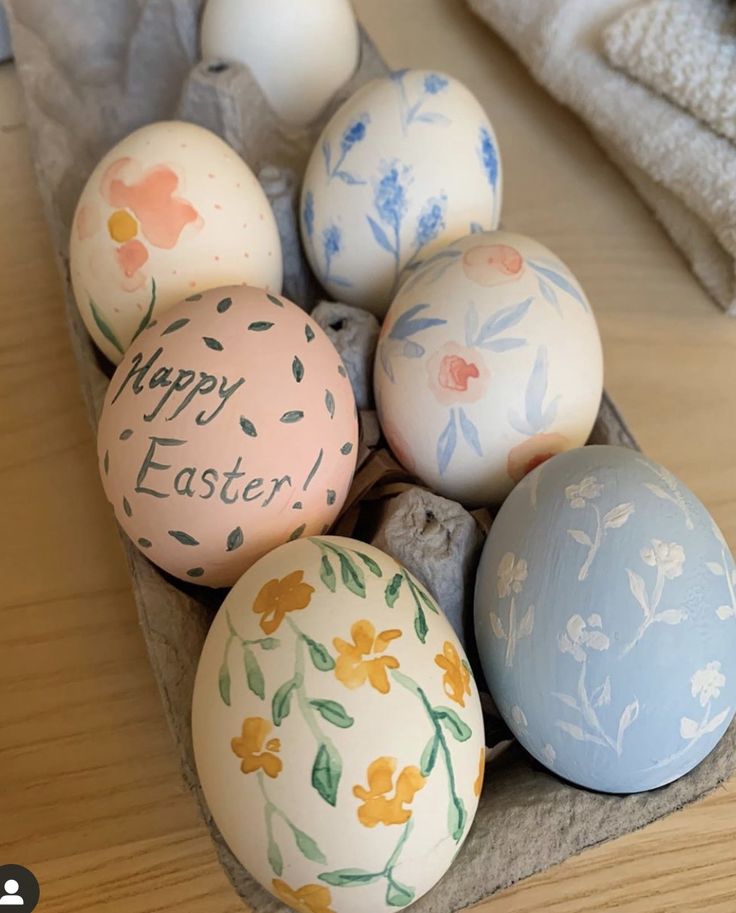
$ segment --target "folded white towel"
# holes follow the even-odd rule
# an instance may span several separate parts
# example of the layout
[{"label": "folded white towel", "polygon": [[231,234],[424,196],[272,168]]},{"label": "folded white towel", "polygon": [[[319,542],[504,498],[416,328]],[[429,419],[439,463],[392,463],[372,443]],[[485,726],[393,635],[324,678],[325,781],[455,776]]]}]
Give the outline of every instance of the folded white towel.
[{"label": "folded white towel", "polygon": [[603,39],[606,56],[612,64],[696,116],[717,132],[736,141],[736,7],[725,0],[651,0],[626,11],[604,30]]},{"label": "folded white towel", "polygon": [[[481,0],[468,0],[470,6],[515,49],[539,82],[586,121],[609,154],[626,173],[690,261],[694,271],[716,300],[731,313],[736,315],[736,148],[697,118],[612,67],[603,55],[603,29],[632,7],[632,0]],[[701,0],[679,0],[680,4],[697,6]]]}]

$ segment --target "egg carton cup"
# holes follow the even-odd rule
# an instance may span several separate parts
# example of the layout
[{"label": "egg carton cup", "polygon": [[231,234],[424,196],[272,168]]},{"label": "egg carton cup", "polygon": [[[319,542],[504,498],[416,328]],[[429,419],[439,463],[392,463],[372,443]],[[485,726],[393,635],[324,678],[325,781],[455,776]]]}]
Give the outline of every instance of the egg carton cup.
[{"label": "egg carton cup", "polygon": [[[313,125],[296,129],[278,121],[246,67],[197,62],[197,37],[202,0],[19,0],[6,0],[19,76],[24,91],[32,153],[47,219],[64,284],[66,313],[84,396],[94,428],[111,372],[90,341],[74,304],[68,269],[68,235],[77,197],[98,158],[131,130],[154,120],[181,118],[197,122],[219,134],[237,150],[259,176],[277,215],[285,259],[284,294],[310,311],[319,292],[301,253],[295,211],[298,186],[311,148],[331,112],[361,84],[387,70],[367,36],[363,35],[360,68]],[[417,913],[449,913],[467,908],[503,887],[542,870],[588,847],[634,830],[697,799],[718,786],[734,769],[736,723],[732,725],[713,753],[682,780],[652,792],[622,797],[597,794],[569,785],[544,770],[516,746],[500,754],[509,740],[489,705],[486,719],[493,759],[473,827],[452,868],[432,891],[413,904]],[[490,518],[487,514],[469,515],[462,507],[414,485],[381,445],[380,430],[370,407],[370,361],[376,328],[359,316],[327,304],[318,312],[342,353],[362,407],[360,465],[339,529],[367,537],[400,559],[432,589],[458,627],[467,613],[478,550]],[[276,913],[286,908],[258,885],[231,854],[210,817],[197,778],[191,744],[190,705],[197,662],[210,622],[224,594],[177,582],[154,567],[123,537],[125,552],[142,629],[170,728],[179,751],[185,782],[198,801],[225,870],[240,896],[258,913]],[[590,441],[636,447],[635,441],[605,393]]]}]

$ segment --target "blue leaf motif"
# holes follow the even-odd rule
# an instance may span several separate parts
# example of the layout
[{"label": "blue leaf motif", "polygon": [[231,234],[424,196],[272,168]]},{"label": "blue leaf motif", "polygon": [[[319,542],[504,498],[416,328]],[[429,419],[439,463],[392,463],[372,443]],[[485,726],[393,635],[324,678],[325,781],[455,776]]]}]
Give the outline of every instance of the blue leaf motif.
[{"label": "blue leaf motif", "polygon": [[412,119],[416,122],[420,122],[432,124],[438,124],[445,125],[451,123],[450,119],[443,114],[426,112],[417,115]]},{"label": "blue leaf motif", "polygon": [[418,314],[430,307],[427,303],[415,305],[402,314],[395,322],[389,334],[389,338],[398,339],[405,339],[417,332],[435,326],[446,324],[446,320],[438,318],[427,318],[427,317],[415,319]]},{"label": "blue leaf motif", "polygon": [[477,222],[470,222],[470,232],[471,234],[483,232],[485,230],[481,224]]},{"label": "blue leaf motif", "polygon": [[347,184],[352,185],[363,185],[367,183],[366,181],[358,178],[343,170],[337,171],[335,176],[339,178]]},{"label": "blue leaf motif", "polygon": [[553,288],[540,276],[538,276],[538,283],[541,294],[547,301],[557,307],[558,301],[557,296]]},{"label": "blue leaf motif", "polygon": [[407,340],[404,344],[402,350],[405,357],[412,358],[417,358],[422,357],[425,353],[425,348],[419,344],[411,340]]},{"label": "blue leaf motif", "polygon": [[465,340],[466,346],[471,347],[474,345],[474,341],[478,328],[478,314],[474,303],[471,303],[466,311],[465,326]]},{"label": "blue leaf motif", "polygon": [[503,352],[525,346],[527,341],[525,339],[516,337],[509,337],[496,340],[490,340],[482,344],[480,348],[496,352]]},{"label": "blue leaf motif", "polygon": [[326,170],[329,176],[331,168],[331,149],[330,144],[328,140],[324,140],[322,146],[322,151],[325,163]]},{"label": "blue leaf motif", "polygon": [[448,423],[438,439],[437,450],[437,457],[438,467],[441,475],[444,475],[456,448],[457,438],[457,433],[454,410],[451,409]]},{"label": "blue leaf motif", "polygon": [[471,446],[478,456],[482,457],[483,454],[477,429],[474,423],[467,416],[461,406],[459,409],[459,416],[460,424],[463,436],[467,443]]},{"label": "blue leaf motif", "polygon": [[518,323],[525,315],[531,306],[532,298],[528,298],[516,305],[501,309],[495,314],[488,318],[481,327],[476,344],[481,345],[490,338],[508,329]]},{"label": "blue leaf motif", "polygon": [[527,387],[525,399],[526,417],[530,427],[537,431],[542,431],[545,425],[543,414],[543,403],[547,392],[548,376],[548,356],[546,346],[543,345],[539,347]]},{"label": "blue leaf motif", "polygon": [[557,271],[549,267],[528,260],[530,266],[538,273],[558,287],[572,296],[584,307],[586,311],[590,310],[589,306],[586,300],[569,280]]},{"label": "blue leaf motif", "polygon": [[369,216],[366,216],[372,231],[375,240],[384,250],[393,255],[394,253],[394,249],[383,229],[374,219]]},{"label": "blue leaf motif", "polygon": [[347,279],[343,277],[333,275],[329,275],[329,282],[333,285],[341,287],[348,288],[352,287],[353,283]]}]

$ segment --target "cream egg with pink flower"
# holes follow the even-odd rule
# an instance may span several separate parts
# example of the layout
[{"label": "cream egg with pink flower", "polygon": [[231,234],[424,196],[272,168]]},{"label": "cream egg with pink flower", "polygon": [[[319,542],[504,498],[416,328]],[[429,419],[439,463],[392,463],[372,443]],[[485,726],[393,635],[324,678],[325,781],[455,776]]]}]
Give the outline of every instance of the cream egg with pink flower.
[{"label": "cream egg with pink flower", "polygon": [[118,363],[137,334],[152,320],[182,298],[217,286],[246,283],[280,293],[282,276],[282,256],[279,236],[270,204],[253,173],[235,151],[216,135],[198,125],[173,121],[150,124],[128,135],[103,157],[90,176],[77,204],[70,237],[70,273],[78,309],[95,343],[112,362]]},{"label": "cream egg with pink flower", "polygon": [[[602,351],[597,325],[587,298],[573,274],[553,253],[532,238],[500,231],[473,233],[425,258],[414,271],[407,273],[385,319],[378,345],[374,381],[379,417],[386,437],[397,458],[434,491],[469,505],[499,503],[528,472],[558,453],[584,444],[592,428],[602,395]],[[403,461],[411,454],[411,468]]]}]

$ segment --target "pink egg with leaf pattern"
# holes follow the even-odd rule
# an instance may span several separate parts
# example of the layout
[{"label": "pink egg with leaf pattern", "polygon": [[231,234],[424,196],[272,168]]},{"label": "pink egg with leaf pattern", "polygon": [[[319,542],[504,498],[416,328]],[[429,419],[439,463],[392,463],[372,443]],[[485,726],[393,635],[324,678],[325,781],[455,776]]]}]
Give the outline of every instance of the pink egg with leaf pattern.
[{"label": "pink egg with leaf pattern", "polygon": [[254,287],[232,286],[192,295],[149,324],[136,339],[111,379],[98,428],[98,455],[104,490],[124,531],[157,566],[182,579],[215,587],[232,585],[256,559],[283,542],[327,531],[343,505],[351,483],[357,455],[357,416],[352,388],[339,355],[321,328],[293,303]]},{"label": "pink egg with leaf pattern", "polygon": [[251,170],[232,148],[212,132],[192,123],[172,121],[149,124],[131,133],[105,155],[90,176],[77,204],[70,237],[70,274],[78,309],[94,342],[113,363],[118,363],[131,343],[148,322],[187,295],[213,287],[246,282],[277,293],[282,289],[282,254],[277,227],[268,199]]}]

